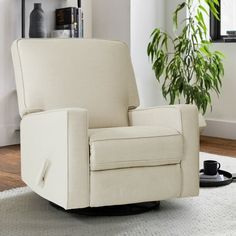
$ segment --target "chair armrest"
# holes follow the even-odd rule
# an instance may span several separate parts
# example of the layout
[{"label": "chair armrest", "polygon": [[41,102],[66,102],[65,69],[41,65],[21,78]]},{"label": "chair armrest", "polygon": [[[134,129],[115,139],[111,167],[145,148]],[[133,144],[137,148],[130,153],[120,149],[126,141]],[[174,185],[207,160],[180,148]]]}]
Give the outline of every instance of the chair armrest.
[{"label": "chair armrest", "polygon": [[131,110],[129,113],[129,121],[131,126],[139,126],[141,125],[146,126],[153,125],[162,126],[175,129],[180,132],[183,136],[184,146],[184,155],[181,162],[182,178],[182,186],[181,197],[188,196],[193,196],[198,195],[199,189],[199,134],[198,115],[198,111],[195,105],[173,105],[171,106],[163,106],[145,109],[141,109]]},{"label": "chair armrest", "polygon": [[23,116],[21,123],[21,147],[22,169],[22,179],[36,192],[43,197],[61,206],[66,209],[80,208],[89,206],[89,174],[88,139],[88,123],[87,110],[78,108],[64,109],[33,113]]},{"label": "chair armrest", "polygon": [[182,133],[182,129],[181,110],[183,110],[185,106],[186,107],[185,105],[171,105],[167,106],[162,106],[139,109],[131,110],[129,112],[129,122],[130,126],[162,126],[175,129],[180,132]]}]

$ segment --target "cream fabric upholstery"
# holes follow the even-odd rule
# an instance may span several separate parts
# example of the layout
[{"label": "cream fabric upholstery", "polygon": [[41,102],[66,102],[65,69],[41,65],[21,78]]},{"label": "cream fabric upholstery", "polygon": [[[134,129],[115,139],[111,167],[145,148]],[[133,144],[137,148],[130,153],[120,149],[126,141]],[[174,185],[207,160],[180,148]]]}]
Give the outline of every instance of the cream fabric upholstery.
[{"label": "cream fabric upholstery", "polygon": [[134,127],[121,127],[103,129],[99,130],[100,129],[93,130],[90,136],[90,166],[91,170],[101,170],[122,168],[167,165],[180,163],[183,153],[183,139],[181,134],[176,130],[163,127],[158,127],[142,126],[138,127],[132,126]]},{"label": "cream fabric upholstery", "polygon": [[119,42],[98,40],[60,39],[30,39],[28,40],[19,40],[14,43],[12,48],[16,77],[20,113],[22,116],[34,109],[46,110],[71,107],[77,107],[86,108],[89,112],[89,127],[94,128],[120,126],[128,126],[127,113],[128,107],[137,107],[139,102],[136,85],[134,79],[134,75],[128,50],[126,45]]},{"label": "cream fabric upholstery", "polygon": [[198,195],[199,191],[199,135],[198,116],[198,112],[195,106],[191,105],[175,105],[173,106],[167,106],[145,109],[139,109],[130,111],[129,114],[130,125],[135,126],[141,126],[145,125],[154,126],[159,126],[175,128],[177,130],[183,135],[184,149],[183,155],[181,163],[182,181],[182,190],[181,195],[182,197],[189,196],[193,196]]},{"label": "cream fabric upholstery", "polygon": [[128,168],[111,170],[103,171],[91,171],[91,177],[90,184],[91,192],[90,206],[95,207],[95,206],[114,205],[134,203],[151,201],[156,200],[161,200],[173,198],[181,196],[181,170],[180,165],[167,165],[151,167]]},{"label": "cream fabric upholstery", "polygon": [[127,46],[119,42],[99,40],[59,39],[25,39],[16,41],[12,47],[12,51],[20,113],[22,117],[21,126],[21,150],[22,178],[36,193],[66,209],[81,208],[92,206],[99,206],[161,200],[176,197],[194,196],[198,194],[199,187],[198,178],[198,151],[199,145],[198,122],[198,113],[195,106],[187,105],[170,106],[145,109],[135,109],[139,104],[137,90],[130,58]]},{"label": "cream fabric upholstery", "polygon": [[37,193],[47,199],[65,208],[79,208],[89,206],[89,165],[88,142],[88,123],[87,110],[77,108],[75,109],[65,109],[34,113],[24,116],[21,123],[21,157],[22,179]]}]

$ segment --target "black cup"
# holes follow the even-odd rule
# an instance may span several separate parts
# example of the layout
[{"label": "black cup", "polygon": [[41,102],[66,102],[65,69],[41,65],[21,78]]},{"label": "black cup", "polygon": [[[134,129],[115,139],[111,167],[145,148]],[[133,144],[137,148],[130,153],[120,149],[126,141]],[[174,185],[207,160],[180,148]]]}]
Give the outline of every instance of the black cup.
[{"label": "black cup", "polygon": [[209,175],[216,175],[221,166],[219,162],[212,160],[208,160],[204,161],[204,174]]}]

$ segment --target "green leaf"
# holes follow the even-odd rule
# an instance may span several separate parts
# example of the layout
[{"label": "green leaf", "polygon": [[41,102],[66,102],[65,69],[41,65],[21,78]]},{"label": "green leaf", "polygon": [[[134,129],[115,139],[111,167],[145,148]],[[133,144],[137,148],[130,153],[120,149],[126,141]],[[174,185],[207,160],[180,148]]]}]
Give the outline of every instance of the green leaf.
[{"label": "green leaf", "polygon": [[219,56],[223,58],[225,58],[225,56],[222,52],[218,51],[215,51],[215,53]]},{"label": "green leaf", "polygon": [[[178,14],[185,6],[190,12],[189,16],[183,22],[185,23],[178,32],[174,32],[175,37],[173,39],[166,33],[157,28],[152,32],[150,41],[147,47],[147,53],[152,64],[152,68],[155,74],[156,78],[161,84],[162,93],[164,98],[171,104],[178,102],[181,96],[184,99],[186,104],[196,104],[199,110],[204,114],[207,110],[208,107],[212,109],[211,100],[211,90],[219,96],[222,84],[222,80],[224,73],[224,68],[223,61],[224,55],[220,51],[211,51],[211,43],[208,39],[207,34],[207,28],[203,14],[207,13],[205,7],[201,3],[202,0],[198,0],[200,3],[195,11],[193,11],[193,0],[187,0],[185,3],[179,4],[173,14],[173,22],[176,29],[178,26]],[[213,13],[214,14],[218,14],[217,9],[218,0],[205,0]]]},{"label": "green leaf", "polygon": [[178,26],[178,15],[179,11],[180,11],[186,6],[186,2],[182,2],[184,3],[179,4],[173,14],[173,22],[174,28],[175,30]]},{"label": "green leaf", "polygon": [[206,8],[201,5],[199,5],[199,9],[203,11],[208,17],[209,15],[209,13],[206,9]]}]

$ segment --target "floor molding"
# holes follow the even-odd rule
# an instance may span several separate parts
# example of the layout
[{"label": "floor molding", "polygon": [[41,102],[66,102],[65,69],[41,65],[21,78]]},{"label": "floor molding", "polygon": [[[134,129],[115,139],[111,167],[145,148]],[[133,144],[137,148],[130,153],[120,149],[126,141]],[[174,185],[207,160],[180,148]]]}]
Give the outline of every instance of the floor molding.
[{"label": "floor molding", "polygon": [[19,125],[16,125],[12,124],[14,125],[0,126],[0,134],[1,132],[0,139],[0,147],[11,145],[19,144],[20,142],[20,133],[16,130],[19,130]]},{"label": "floor molding", "polygon": [[213,119],[206,119],[207,125],[207,126],[203,131],[202,135],[213,137],[217,137],[221,138],[230,139],[236,140],[236,122],[232,121],[223,120]]}]

